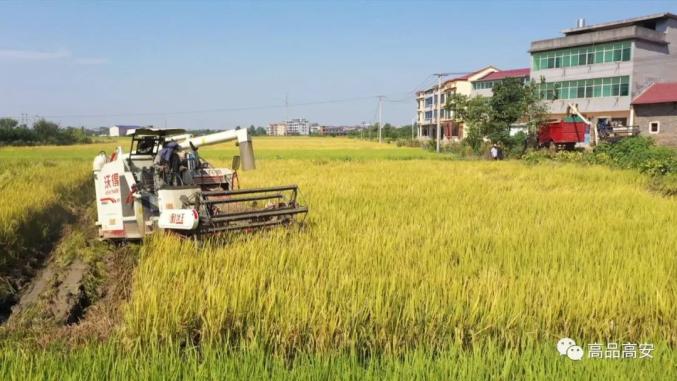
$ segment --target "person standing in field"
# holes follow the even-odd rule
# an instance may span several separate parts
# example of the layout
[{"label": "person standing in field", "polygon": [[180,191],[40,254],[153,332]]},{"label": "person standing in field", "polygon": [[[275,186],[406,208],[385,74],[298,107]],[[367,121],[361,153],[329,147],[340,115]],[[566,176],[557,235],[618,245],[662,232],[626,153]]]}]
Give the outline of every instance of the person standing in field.
[{"label": "person standing in field", "polygon": [[498,148],[496,144],[493,144],[491,149],[490,152],[492,160],[498,160],[499,152]]}]

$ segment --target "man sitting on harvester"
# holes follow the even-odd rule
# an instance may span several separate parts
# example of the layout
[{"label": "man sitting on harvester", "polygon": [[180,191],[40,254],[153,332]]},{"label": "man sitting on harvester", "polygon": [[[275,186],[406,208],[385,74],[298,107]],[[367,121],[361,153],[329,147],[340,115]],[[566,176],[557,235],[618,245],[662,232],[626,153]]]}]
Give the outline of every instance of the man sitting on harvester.
[{"label": "man sitting on harvester", "polygon": [[181,148],[177,142],[173,141],[166,142],[155,158],[155,166],[156,170],[160,175],[165,184],[172,185],[182,185],[182,178],[181,171],[186,168],[180,156]]}]

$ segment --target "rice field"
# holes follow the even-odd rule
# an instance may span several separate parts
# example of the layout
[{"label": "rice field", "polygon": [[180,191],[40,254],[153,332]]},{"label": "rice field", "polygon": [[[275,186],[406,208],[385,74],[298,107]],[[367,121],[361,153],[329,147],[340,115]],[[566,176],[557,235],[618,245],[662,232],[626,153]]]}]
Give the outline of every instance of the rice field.
[{"label": "rice field", "polygon": [[[459,161],[420,150],[338,138],[255,139],[258,170],[240,173],[243,187],[296,184],[301,188],[301,201],[311,208],[304,225],[287,230],[277,229],[249,235],[231,235],[201,244],[163,235],[153,236],[143,244],[122,321],[111,340],[65,351],[53,347],[35,351],[20,341],[5,339],[0,357],[0,376],[4,379],[95,379],[108,374],[111,378],[176,379],[250,378],[301,379],[673,379],[677,378],[677,229],[677,200],[647,192],[647,179],[640,174],[601,167],[554,164],[526,165],[520,162]],[[557,353],[554,345],[565,335],[581,343],[654,343],[654,359],[570,361]],[[86,177],[91,157],[103,148],[109,151],[116,141],[97,146],[0,149],[0,158],[11,156],[31,166],[45,156],[59,158],[75,169],[70,184]],[[200,154],[226,166],[237,149],[229,145],[205,148]],[[23,214],[13,204],[0,202],[0,212],[14,220]],[[40,196],[48,202],[59,194],[58,186],[44,189]],[[48,175],[37,170],[32,177]]]},{"label": "rice field", "polygon": [[37,160],[7,160],[3,159],[0,163],[0,191],[2,195],[0,199],[0,249],[8,250],[17,246],[17,241],[23,238],[15,229],[26,222],[33,214],[41,212],[66,194],[73,192],[77,184],[87,178],[89,168],[82,165],[73,165],[69,162],[61,161]]}]

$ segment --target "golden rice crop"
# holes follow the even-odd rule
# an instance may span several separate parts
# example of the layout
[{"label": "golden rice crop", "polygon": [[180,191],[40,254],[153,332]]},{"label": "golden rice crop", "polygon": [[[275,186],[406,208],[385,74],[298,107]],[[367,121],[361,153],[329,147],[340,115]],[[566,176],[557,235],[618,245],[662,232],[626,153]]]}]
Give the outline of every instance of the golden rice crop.
[{"label": "golden rice crop", "polygon": [[[1,340],[0,379],[222,378],[226,374],[235,379],[327,379],[341,376],[358,379],[530,379],[597,378],[602,379],[673,378],[677,324],[677,249],[677,201],[646,192],[646,179],[639,174],[593,166],[549,165],[526,166],[518,162],[463,162],[419,150],[345,139],[255,139],[258,170],[240,173],[243,187],[253,187],[297,183],[310,212],[303,227],[224,237],[204,245],[159,234],[145,241],[121,328],[108,341],[66,351],[59,347],[42,351],[9,338]],[[82,204],[94,204],[88,163],[99,150],[129,144],[125,138],[93,146],[0,148],[0,242],[11,249],[2,258],[26,250],[63,224],[66,210],[56,207],[76,195]],[[560,362],[553,344],[563,335],[585,342],[647,342],[656,344],[656,358],[650,361]],[[203,157],[226,164],[237,149],[231,144],[201,149]]]},{"label": "golden rice crop", "polygon": [[606,338],[677,343],[677,288],[674,282],[677,272],[677,201],[647,193],[642,175],[604,168],[563,165],[525,166],[518,162],[456,162],[421,160],[399,161],[332,161],[274,160],[259,162],[259,170],[240,174],[245,186],[264,186],[291,182],[299,185],[310,212],[303,229],[277,230],[246,236],[232,236],[224,246],[214,243],[202,246],[167,236],[157,236],[144,244],[142,258],[134,279],[133,294],[126,311],[123,335],[128,339],[159,343],[200,339],[203,343],[262,344],[271,351],[349,352],[398,354],[416,348],[466,347],[490,341],[506,347],[525,348],[534,343],[554,343],[561,336],[577,337],[587,342]]},{"label": "golden rice crop", "polygon": [[0,163],[0,239],[0,269],[17,253],[36,243],[35,240],[45,239],[45,235],[57,224],[64,223],[64,200],[70,195],[82,192],[81,186],[87,179],[89,166],[80,161],[20,160],[9,160],[3,159]]}]

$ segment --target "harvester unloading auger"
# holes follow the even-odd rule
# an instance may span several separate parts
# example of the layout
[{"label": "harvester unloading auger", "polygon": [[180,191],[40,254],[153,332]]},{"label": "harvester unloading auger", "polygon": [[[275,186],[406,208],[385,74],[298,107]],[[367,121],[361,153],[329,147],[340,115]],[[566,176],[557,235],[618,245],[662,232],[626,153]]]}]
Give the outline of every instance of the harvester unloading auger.
[{"label": "harvester unloading auger", "polygon": [[[243,170],[255,169],[252,143],[246,129],[230,130],[193,138],[180,129],[158,130],[145,128],[136,130],[131,139],[130,151],[125,154],[120,146],[109,158],[103,151],[94,159],[93,167],[97,201],[99,236],[103,239],[138,239],[157,230],[168,230],[187,235],[202,235],[221,232],[256,229],[277,225],[287,225],[295,221],[297,216],[307,214],[308,208],[297,203],[298,187],[294,185],[247,189],[238,189],[237,170],[241,162]],[[233,157],[233,169],[215,168],[199,157],[198,147],[220,143],[237,139],[241,156]]]}]

